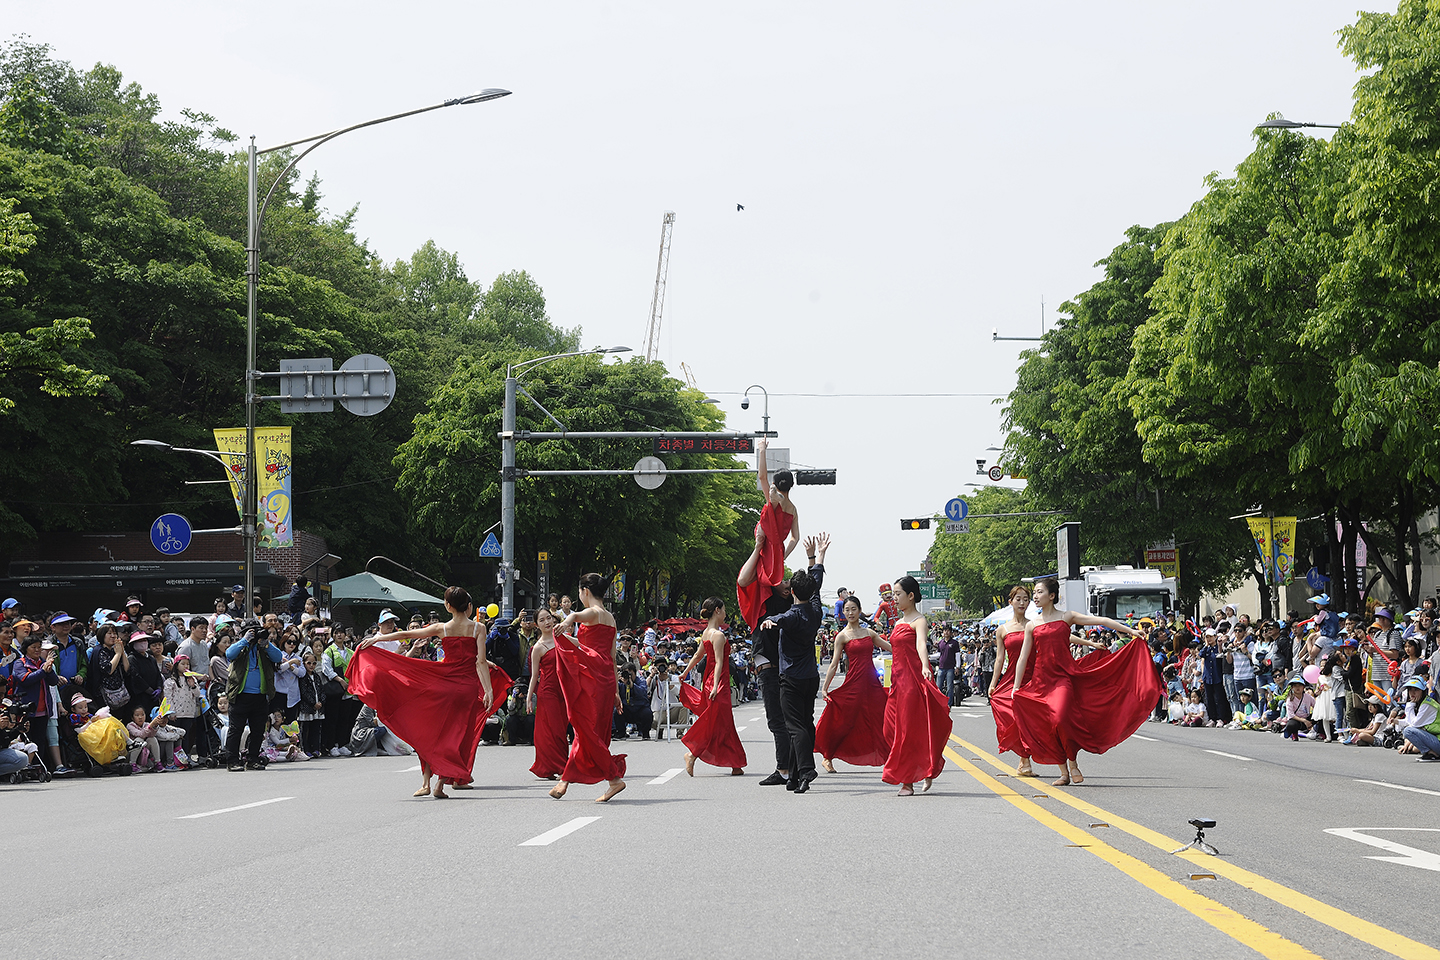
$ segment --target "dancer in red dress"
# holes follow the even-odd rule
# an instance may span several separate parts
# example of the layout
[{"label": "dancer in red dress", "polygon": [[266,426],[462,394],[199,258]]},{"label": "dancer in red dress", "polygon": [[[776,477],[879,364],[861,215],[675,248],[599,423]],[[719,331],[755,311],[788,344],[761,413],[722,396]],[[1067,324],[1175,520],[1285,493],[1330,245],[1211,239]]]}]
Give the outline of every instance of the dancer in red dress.
[{"label": "dancer in red dress", "polygon": [[790,470],[779,471],[771,483],[766,462],[768,439],[762,439],[757,448],[757,456],[760,487],[767,491],[767,500],[755,530],[755,548],[737,575],[737,592],[741,614],[751,629],[755,630],[775,587],[784,580],[784,561],[799,542],[799,514],[788,496],[795,480]]},{"label": "dancer in red dress", "polygon": [[[1014,670],[1024,643],[1024,629],[1028,621],[1026,614],[1031,598],[1030,590],[1023,585],[1017,585],[1010,591],[1011,618],[997,629],[996,638],[997,649],[994,670],[989,690],[990,701],[999,750],[1017,753],[1020,760],[1017,774],[1022,777],[1035,777],[1028,749],[1021,741],[1014,720],[1013,700]],[[1027,669],[1027,674],[1033,674],[1033,662]]]},{"label": "dancer in red dress", "polygon": [[919,583],[912,577],[906,575],[895,582],[894,596],[900,619],[891,632],[892,658],[892,680],[886,712],[886,728],[891,738],[891,747],[882,772],[882,782],[900,785],[899,796],[912,796],[914,782],[924,780],[923,791],[927,791],[944,766],[943,751],[952,729],[948,700],[934,683],[927,648],[928,621],[915,609],[920,597]]},{"label": "dancer in red dress", "polygon": [[[565,618],[556,629],[557,672],[574,738],[566,765],[559,782],[549,793],[555,799],[563,798],[571,782],[588,783],[608,782],[607,790],[596,802],[607,802],[625,788],[626,756],[609,753],[615,709],[620,703],[615,667],[616,627],[614,618],[604,607],[603,598],[609,583],[600,574],[588,573],[581,577],[579,591],[582,607]],[[574,624],[578,624],[578,635],[572,638],[565,633]]]},{"label": "dancer in red dress", "polygon": [[[1135,630],[1115,620],[1054,608],[1059,595],[1058,579],[1048,577],[1035,583],[1034,599],[1042,615],[1027,624],[1012,686],[1014,719],[1021,739],[1036,762],[1059,764],[1062,772],[1055,786],[1085,781],[1076,761],[1081,750],[1100,755],[1130,736],[1145,723],[1163,689],[1144,642],[1131,641],[1114,654],[1107,651],[1075,660],[1070,650],[1072,642],[1105,650],[1101,645],[1072,640],[1070,625],[1098,625],[1135,637]],[[1026,672],[1033,656],[1034,672]]]},{"label": "dancer in red dress", "polygon": [[[876,647],[891,651],[890,641],[860,623],[863,616],[858,596],[852,594],[845,599],[841,609],[847,624],[835,637],[835,653],[821,687],[825,707],[817,725],[815,747],[827,772],[836,773],[832,761],[837,759],[856,766],[882,766],[891,752],[885,726],[887,693],[878,676],[873,661]],[[842,652],[848,662],[845,678],[839,690],[830,691]]]},{"label": "dancer in red dress", "polygon": [[714,766],[731,768],[732,776],[742,775],[747,758],[735,728],[730,691],[730,644],[722,629],[726,616],[726,609],[719,597],[710,597],[703,602],[700,613],[709,620],[696,653],[680,675],[687,676],[704,656],[707,660],[703,689],[697,690],[686,682],[680,685],[680,701],[696,718],[681,740],[686,747],[685,766],[687,774],[693,777],[695,760],[699,759]]},{"label": "dancer in red dress", "polygon": [[[445,784],[469,785],[475,756],[485,722],[498,705],[493,691],[509,689],[511,680],[501,668],[487,661],[483,639],[485,618],[469,619],[473,605],[466,589],[452,586],[446,589],[445,604],[453,619],[412,630],[373,636],[359,643],[347,669],[349,691],[375,710],[383,725],[414,749],[421,762],[423,785],[414,795],[446,799]],[[435,662],[402,655],[373,645],[382,638],[391,641],[441,636],[445,659]],[[431,776],[438,778],[432,793]]]},{"label": "dancer in red dress", "polygon": [[534,715],[533,734],[535,760],[530,769],[540,779],[558,780],[565,767],[567,759],[567,720],[565,704],[556,669],[555,630],[557,619],[550,609],[542,608],[536,617],[541,637],[532,645],[530,653],[531,669],[526,701],[528,712]]}]

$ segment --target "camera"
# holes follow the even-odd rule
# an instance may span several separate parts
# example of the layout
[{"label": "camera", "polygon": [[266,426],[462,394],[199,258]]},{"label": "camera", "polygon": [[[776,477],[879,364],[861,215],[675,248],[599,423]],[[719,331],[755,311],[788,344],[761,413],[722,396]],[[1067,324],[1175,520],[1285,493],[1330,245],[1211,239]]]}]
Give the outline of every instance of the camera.
[{"label": "camera", "polygon": [[749,406],[749,402],[748,397],[742,399],[741,404],[741,410],[747,410]]},{"label": "camera", "polygon": [[1197,818],[1188,820],[1190,825],[1195,827],[1200,830],[1216,828],[1216,821],[1209,819],[1201,819]]}]

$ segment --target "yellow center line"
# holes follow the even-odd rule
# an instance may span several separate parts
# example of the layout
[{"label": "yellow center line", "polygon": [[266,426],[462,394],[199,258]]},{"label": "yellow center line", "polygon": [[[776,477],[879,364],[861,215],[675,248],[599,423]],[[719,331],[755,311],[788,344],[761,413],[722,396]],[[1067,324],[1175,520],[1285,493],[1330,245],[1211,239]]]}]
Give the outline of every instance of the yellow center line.
[{"label": "yellow center line", "polygon": [[[1368,921],[1219,858],[1192,851],[1179,855],[1193,864],[1231,880],[1277,903],[1294,910],[1316,921],[1405,960],[1440,960],[1440,950]],[[1180,846],[1181,842],[1097,807],[1051,785],[1041,778],[1028,782],[1038,790],[1097,820],[1101,820],[1167,853]],[[950,739],[999,770],[1013,775],[1016,770],[974,744],[952,735]]]},{"label": "yellow center line", "polygon": [[947,747],[945,755],[982,784],[1028,815],[1137,881],[1240,943],[1273,960],[1319,960],[1319,955],[1229,908],[1188,888],[1140,860],[1109,845],[1018,794]]}]

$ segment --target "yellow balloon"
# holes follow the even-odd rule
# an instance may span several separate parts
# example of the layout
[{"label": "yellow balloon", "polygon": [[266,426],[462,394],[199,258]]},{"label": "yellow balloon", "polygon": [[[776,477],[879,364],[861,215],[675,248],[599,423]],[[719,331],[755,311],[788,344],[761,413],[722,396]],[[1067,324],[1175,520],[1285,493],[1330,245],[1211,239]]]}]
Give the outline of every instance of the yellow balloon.
[{"label": "yellow balloon", "polygon": [[492,603],[487,606],[485,611],[487,617],[492,619],[498,616],[500,609],[496,604]]}]

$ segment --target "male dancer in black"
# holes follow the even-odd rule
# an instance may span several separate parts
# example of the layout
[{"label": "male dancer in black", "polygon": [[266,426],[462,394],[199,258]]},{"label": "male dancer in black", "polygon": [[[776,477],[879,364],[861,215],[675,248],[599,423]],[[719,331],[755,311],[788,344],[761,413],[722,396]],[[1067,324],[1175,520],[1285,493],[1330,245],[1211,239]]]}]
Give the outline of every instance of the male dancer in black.
[{"label": "male dancer in black", "polygon": [[814,757],[814,708],[820,681],[815,649],[816,634],[823,622],[823,608],[819,597],[824,574],[824,558],[830,543],[829,535],[823,532],[804,541],[810,568],[804,572],[796,572],[790,579],[792,605],[789,610],[763,621],[762,627],[779,628],[780,679],[780,703],[790,741],[789,776],[785,786],[794,793],[805,793],[817,775]]},{"label": "male dancer in black", "polygon": [[[762,621],[752,640],[752,663],[757,671],[757,677],[767,722],[775,744],[776,770],[759,782],[763,786],[786,784],[789,775],[791,743],[786,727],[780,699],[780,675],[779,630]],[[791,607],[791,588],[788,580],[774,586],[764,609],[765,617],[777,617]]]}]

